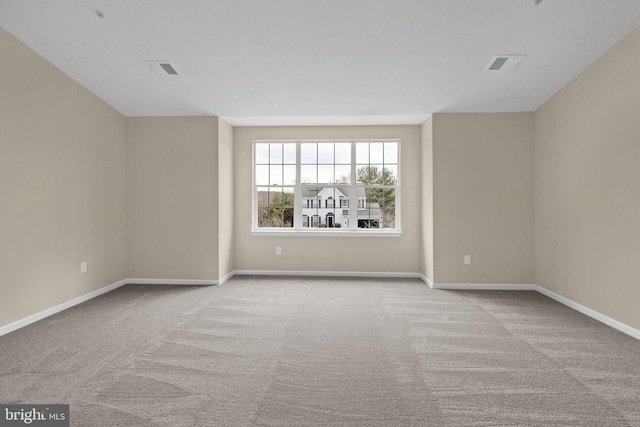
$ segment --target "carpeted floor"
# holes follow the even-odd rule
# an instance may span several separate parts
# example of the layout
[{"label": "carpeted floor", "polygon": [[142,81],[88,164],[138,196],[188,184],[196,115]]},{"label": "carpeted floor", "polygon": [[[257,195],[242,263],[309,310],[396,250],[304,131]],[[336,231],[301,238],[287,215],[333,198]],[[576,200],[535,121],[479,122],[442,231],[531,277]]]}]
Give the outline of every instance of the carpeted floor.
[{"label": "carpeted floor", "polygon": [[640,342],[534,292],[502,291],[433,291],[419,281],[405,280],[236,277],[220,287],[129,285],[0,338],[0,403],[70,403],[72,426],[493,426],[640,426]]}]

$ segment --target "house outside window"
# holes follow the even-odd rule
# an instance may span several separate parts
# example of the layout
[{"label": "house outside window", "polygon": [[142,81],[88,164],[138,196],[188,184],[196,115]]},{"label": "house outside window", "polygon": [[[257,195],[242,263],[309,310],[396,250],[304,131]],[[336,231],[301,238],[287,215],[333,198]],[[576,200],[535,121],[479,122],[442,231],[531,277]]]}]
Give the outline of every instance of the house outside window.
[{"label": "house outside window", "polygon": [[254,231],[300,230],[359,232],[399,232],[400,206],[399,157],[400,141],[396,140],[372,141],[254,141]]}]

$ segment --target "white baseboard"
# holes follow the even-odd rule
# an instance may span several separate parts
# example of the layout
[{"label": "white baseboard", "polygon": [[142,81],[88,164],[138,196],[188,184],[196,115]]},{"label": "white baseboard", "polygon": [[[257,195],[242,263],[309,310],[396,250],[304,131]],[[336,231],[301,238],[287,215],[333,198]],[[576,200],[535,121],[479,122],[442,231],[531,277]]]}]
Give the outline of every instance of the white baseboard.
[{"label": "white baseboard", "polygon": [[218,280],[219,283],[217,284],[221,285],[223,284],[233,277],[237,273],[234,271],[232,271]]},{"label": "white baseboard", "polygon": [[431,288],[433,289],[434,287],[434,283],[427,277],[423,274],[420,273],[419,276],[420,279],[424,282]]},{"label": "white baseboard", "polygon": [[217,280],[203,280],[181,279],[156,279],[134,278],[129,278],[124,280],[128,284],[143,284],[166,285],[219,285],[221,281]]},{"label": "white baseboard", "polygon": [[417,273],[393,272],[363,272],[341,271],[295,271],[273,270],[235,270],[232,275],[245,275],[268,276],[292,276],[315,277],[351,277],[374,278],[421,278],[421,274]]},{"label": "white baseboard", "polygon": [[537,286],[532,284],[479,284],[457,283],[433,283],[431,287],[434,289],[449,290],[537,290]]},{"label": "white baseboard", "polygon": [[639,340],[640,340],[640,330],[632,327],[616,320],[596,311],[569,299],[546,289],[540,286],[535,286],[536,290],[542,294],[567,306],[607,325]]},{"label": "white baseboard", "polygon": [[36,322],[45,318],[82,303],[127,284],[127,280],[122,280],[112,284],[66,302],[55,306],[11,323],[0,327],[0,336],[7,334],[28,325]]}]

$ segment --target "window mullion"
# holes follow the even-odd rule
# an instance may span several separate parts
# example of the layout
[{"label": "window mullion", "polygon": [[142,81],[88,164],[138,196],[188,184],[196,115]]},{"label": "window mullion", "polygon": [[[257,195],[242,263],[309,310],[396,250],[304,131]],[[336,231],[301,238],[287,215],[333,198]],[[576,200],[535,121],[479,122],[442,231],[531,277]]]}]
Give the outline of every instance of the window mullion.
[{"label": "window mullion", "polygon": [[303,211],[302,204],[303,198],[302,194],[301,177],[301,144],[298,140],[296,143],[296,182],[294,188],[294,230],[302,230],[303,226],[302,220],[303,218]]},{"label": "window mullion", "polygon": [[357,181],[356,149],[356,143],[351,140],[351,177],[349,203],[349,230],[357,230],[358,224],[358,189],[356,181]]}]

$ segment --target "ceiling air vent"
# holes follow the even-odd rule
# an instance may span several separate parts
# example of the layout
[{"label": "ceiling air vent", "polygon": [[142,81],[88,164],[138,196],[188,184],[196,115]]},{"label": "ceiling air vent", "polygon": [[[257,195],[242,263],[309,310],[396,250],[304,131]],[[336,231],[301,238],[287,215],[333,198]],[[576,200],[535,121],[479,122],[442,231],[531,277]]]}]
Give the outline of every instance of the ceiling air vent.
[{"label": "ceiling air vent", "polygon": [[521,62],[525,59],[526,55],[496,55],[490,62],[485,71],[512,71],[516,69]]},{"label": "ceiling air vent", "polygon": [[167,75],[178,75],[178,73],[175,69],[170,63],[169,61],[143,61],[147,66],[154,74],[166,76]]}]

